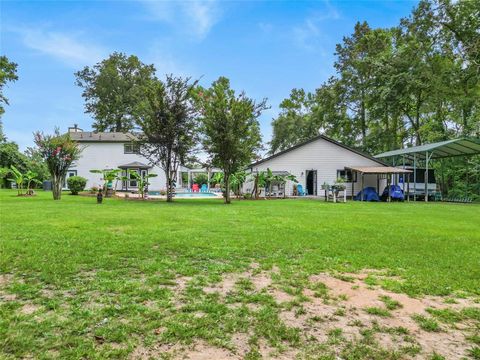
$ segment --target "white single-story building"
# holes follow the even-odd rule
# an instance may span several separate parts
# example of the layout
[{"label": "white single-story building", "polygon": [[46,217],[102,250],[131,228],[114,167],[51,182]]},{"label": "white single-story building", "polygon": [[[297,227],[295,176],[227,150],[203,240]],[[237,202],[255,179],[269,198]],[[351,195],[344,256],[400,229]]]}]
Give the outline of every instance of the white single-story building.
[{"label": "white single-story building", "polygon": [[[269,169],[274,172],[294,175],[308,195],[317,196],[323,196],[322,184],[327,183],[332,186],[340,176],[346,180],[347,197],[352,195],[352,184],[354,196],[362,189],[360,175],[348,169],[358,167],[387,167],[386,163],[369,155],[347,146],[323,135],[319,135],[312,139],[249,165],[249,172],[254,173]],[[366,174],[363,178],[363,187],[374,187],[381,193],[386,186],[387,180],[381,179],[375,174]],[[293,195],[294,182],[288,181],[285,187],[285,196]],[[244,192],[252,192],[254,184],[252,180],[244,184]]]},{"label": "white single-story building", "polygon": [[[144,174],[153,173],[159,175],[149,179],[149,190],[159,191],[158,190],[166,189],[166,178],[163,169],[157,166],[151,166],[148,160],[139,154],[132,140],[134,139],[133,134],[117,132],[88,132],[81,130],[77,126],[69,128],[69,134],[72,139],[78,142],[83,149],[80,156],[80,159],[74,162],[68,171],[66,177],[79,176],[86,178],[87,182],[86,188],[99,187],[103,186],[102,175],[97,173],[91,173],[90,170],[123,169],[123,175],[127,175],[129,170],[133,170]],[[136,180],[132,180],[126,181],[119,181],[116,185],[116,189],[122,191],[137,191],[138,189]],[[190,170],[183,166],[179,166],[176,185],[179,188],[186,186],[182,181],[182,172],[187,172]]]}]

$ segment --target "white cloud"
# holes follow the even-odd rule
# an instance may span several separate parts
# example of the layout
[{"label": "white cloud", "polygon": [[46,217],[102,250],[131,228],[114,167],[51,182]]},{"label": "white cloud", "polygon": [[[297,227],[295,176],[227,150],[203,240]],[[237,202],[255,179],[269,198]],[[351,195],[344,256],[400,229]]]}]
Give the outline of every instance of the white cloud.
[{"label": "white cloud", "polygon": [[166,1],[144,0],[139,1],[143,3],[153,20],[165,22],[183,31],[185,31],[194,38],[201,39],[205,38],[211,29],[218,21],[220,17],[220,11],[217,0],[202,0],[180,1]]},{"label": "white cloud", "polygon": [[259,22],[258,25],[259,29],[264,33],[268,34],[272,32],[274,28],[274,27],[271,23],[265,22]]},{"label": "white cloud", "polygon": [[81,39],[80,34],[71,34],[55,31],[51,31],[38,28],[22,28],[13,30],[18,33],[22,39],[24,45],[38,52],[55,58],[70,66],[75,67],[83,66],[92,64],[102,59],[107,53],[106,49],[87,40]]},{"label": "white cloud", "polygon": [[303,49],[312,51],[319,47],[319,42],[327,35],[321,31],[321,27],[322,23],[328,20],[337,20],[340,16],[336,8],[331,5],[329,1],[324,1],[325,9],[315,12],[305,19],[303,23],[292,28],[292,36],[295,43]]}]

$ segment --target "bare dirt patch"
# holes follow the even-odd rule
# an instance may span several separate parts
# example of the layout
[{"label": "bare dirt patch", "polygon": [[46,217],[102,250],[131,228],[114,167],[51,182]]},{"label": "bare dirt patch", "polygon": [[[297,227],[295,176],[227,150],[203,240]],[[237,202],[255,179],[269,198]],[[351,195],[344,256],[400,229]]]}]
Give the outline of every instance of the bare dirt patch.
[{"label": "bare dirt patch", "polygon": [[[445,302],[445,298],[435,297],[412,298],[405,294],[396,293],[365,283],[372,273],[378,278],[391,278],[383,271],[365,271],[358,274],[332,274],[322,273],[309,277],[310,285],[298,296],[287,293],[271,279],[281,275],[277,267],[267,272],[258,266],[252,266],[246,272],[226,274],[218,283],[204,287],[203,291],[208,294],[218,293],[222,302],[230,294],[243,288],[252,293],[265,293],[270,295],[278,305],[280,310],[280,318],[288,327],[300,329],[301,343],[296,349],[286,345],[283,352],[279,352],[279,348],[269,347],[264,339],[259,339],[258,350],[263,359],[291,359],[302,353],[303,346],[314,338],[318,345],[324,345],[339,356],[346,343],[358,343],[369,333],[376,347],[393,352],[407,354],[409,348],[418,350],[418,354],[410,353],[406,358],[423,359],[427,358],[434,352],[448,359],[463,359],[473,345],[465,339],[479,324],[464,319],[453,326],[440,323],[441,327],[440,331],[424,331],[412,317],[418,314],[432,318],[427,309],[447,309],[460,310],[466,307],[475,307],[480,308],[479,304],[470,299],[457,299]],[[197,342],[192,346],[184,347],[163,345],[152,349],[136,349],[132,358],[146,358],[143,354],[153,357],[160,350],[176,359],[235,359],[244,358],[251,349],[248,334],[238,333],[232,335],[232,350],[218,348],[203,342]],[[189,277],[181,277],[176,280],[175,293],[180,294],[193,279]],[[255,304],[247,306],[252,312],[258,311],[260,305]],[[372,308],[382,310],[377,312],[367,310]],[[404,281],[399,277],[395,277],[395,281]],[[389,306],[385,299],[395,304]],[[241,306],[238,302],[230,307]]]},{"label": "bare dirt patch", "polygon": [[[326,305],[322,299],[310,298],[311,302],[304,304],[308,315],[333,315],[340,304],[344,308],[342,316],[327,317],[327,321],[323,323],[326,327],[333,323],[335,327],[342,329],[347,336],[354,337],[359,335],[358,329],[347,324],[362,324],[368,327],[375,325],[379,331],[375,336],[382,347],[396,350],[405,344],[398,335],[384,332],[390,329],[401,328],[406,329],[408,332],[421,347],[421,356],[427,356],[435,351],[449,359],[459,359],[464,357],[470,345],[465,340],[465,333],[459,330],[445,327],[440,332],[430,332],[422,330],[411,317],[416,314],[422,314],[428,316],[426,308],[445,309],[449,307],[440,297],[412,298],[404,294],[394,293],[377,287],[373,288],[364,283],[362,277],[358,278],[352,281],[344,281],[328,274],[321,274],[310,277],[312,283],[320,282],[326,285],[329,290],[329,295],[337,300],[336,304]],[[389,310],[391,316],[381,316],[369,314],[364,309],[371,307],[383,309],[385,305],[380,299],[386,296],[399,303],[399,308]],[[468,301],[463,301],[464,306],[478,307],[478,305]],[[304,328],[307,332],[311,332],[308,328]],[[307,296],[312,294],[307,292]],[[454,305],[458,308],[459,304]]]},{"label": "bare dirt patch", "polygon": [[26,304],[24,304],[20,310],[20,313],[24,315],[30,315],[36,312],[40,307],[34,304],[28,303]]},{"label": "bare dirt patch", "polygon": [[223,359],[227,360],[240,359],[242,358],[238,355],[234,354],[228,350],[222,348],[214,347],[203,342],[199,342],[194,345],[192,349],[187,350],[187,352],[181,357],[178,359],[202,360]]},{"label": "bare dirt patch", "polygon": [[234,289],[236,282],[242,278],[247,278],[250,274],[247,272],[240,274],[228,274],[223,278],[221,282],[203,288],[203,291],[208,294],[214,293],[218,293],[224,297]]},{"label": "bare dirt patch", "polygon": [[1,290],[4,289],[13,281],[13,276],[10,274],[0,274],[0,300],[7,301],[12,301],[16,300],[16,296],[15,294],[11,294]]},{"label": "bare dirt patch", "polygon": [[11,281],[13,277],[12,275],[8,274],[0,274],[0,288],[6,287]]}]

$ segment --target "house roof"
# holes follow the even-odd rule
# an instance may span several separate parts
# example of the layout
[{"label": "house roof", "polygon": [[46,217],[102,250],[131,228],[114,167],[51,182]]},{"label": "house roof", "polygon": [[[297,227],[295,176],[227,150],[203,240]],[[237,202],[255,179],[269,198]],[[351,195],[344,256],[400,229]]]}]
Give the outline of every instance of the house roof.
[{"label": "house roof", "polygon": [[345,169],[349,169],[354,171],[357,172],[365,174],[396,174],[407,173],[411,173],[412,171],[395,167],[381,166],[383,167],[361,167],[353,166],[351,167],[345,167]]},{"label": "house roof", "polygon": [[248,166],[250,168],[258,165],[262,163],[285,154],[296,149],[320,139],[327,141],[333,144],[355,153],[366,158],[375,162],[383,166],[387,166],[387,164],[381,160],[370,155],[336,141],[324,135],[318,135],[309,140],[291,147],[268,157],[253,163]]},{"label": "house roof", "polygon": [[117,167],[121,169],[132,168],[147,169],[152,167],[152,166],[136,161],[130,163],[122,165],[120,165]]},{"label": "house roof", "polygon": [[480,139],[459,138],[450,140],[417,146],[385,152],[374,156],[377,158],[388,158],[398,156],[404,156],[407,158],[412,159],[414,155],[419,159],[424,159],[428,151],[430,159],[435,159],[458,156],[465,155],[471,155],[480,154]]},{"label": "house roof", "polygon": [[76,131],[72,131],[68,133],[70,135],[71,139],[80,142],[130,142],[136,139],[134,135],[130,133],[114,132],[94,132]]},{"label": "house roof", "polygon": [[[281,170],[279,171],[272,171],[272,174],[275,175],[283,176],[287,176],[291,175],[291,173],[287,171],[283,170],[283,171]],[[258,171],[252,171],[252,174],[254,174],[258,173]]]}]

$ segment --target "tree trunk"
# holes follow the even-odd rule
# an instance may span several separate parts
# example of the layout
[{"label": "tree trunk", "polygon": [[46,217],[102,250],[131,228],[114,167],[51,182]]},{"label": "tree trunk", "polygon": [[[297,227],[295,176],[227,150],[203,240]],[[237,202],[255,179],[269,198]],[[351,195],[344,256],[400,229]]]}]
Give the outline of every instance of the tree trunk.
[{"label": "tree trunk", "polygon": [[361,102],[361,125],[362,139],[362,143],[363,149],[365,152],[366,148],[366,136],[367,128],[366,119],[366,115],[365,104],[363,100]]},{"label": "tree trunk", "polygon": [[[254,196],[257,201],[258,199],[259,194],[258,191],[258,174],[257,174],[254,179]],[[252,194],[253,196],[253,193]]]},{"label": "tree trunk", "polygon": [[225,204],[229,204],[231,203],[230,194],[230,188],[229,179],[229,175],[225,174],[224,179],[225,187],[224,200]]},{"label": "tree trunk", "polygon": [[59,200],[61,199],[62,189],[62,179],[60,176],[54,175],[52,179],[52,185],[53,199],[55,200]]},{"label": "tree trunk", "polygon": [[170,166],[167,166],[167,168],[165,172],[166,176],[167,198],[167,202],[173,202],[172,184],[171,175]]}]

